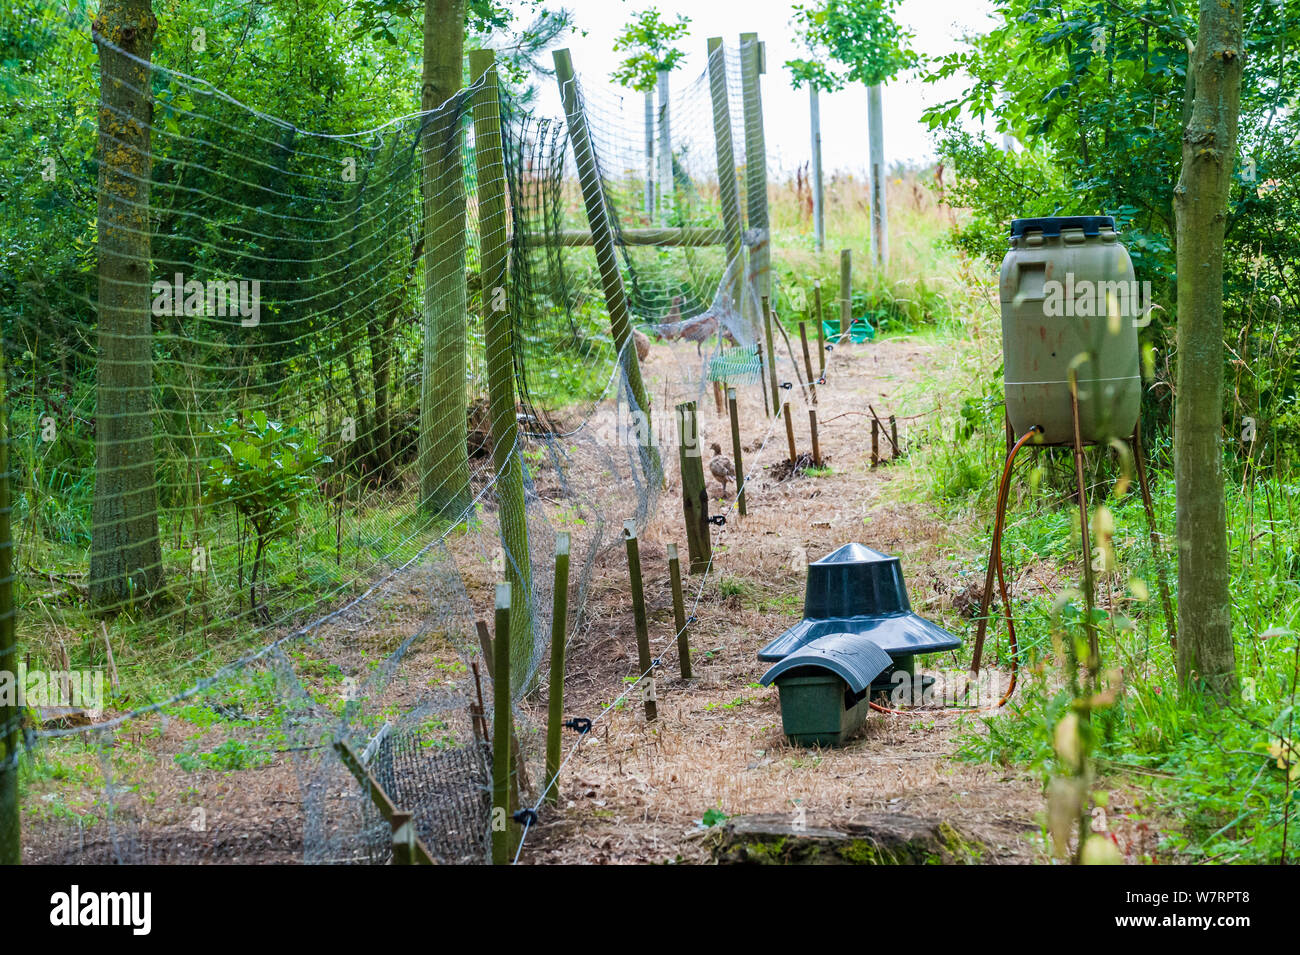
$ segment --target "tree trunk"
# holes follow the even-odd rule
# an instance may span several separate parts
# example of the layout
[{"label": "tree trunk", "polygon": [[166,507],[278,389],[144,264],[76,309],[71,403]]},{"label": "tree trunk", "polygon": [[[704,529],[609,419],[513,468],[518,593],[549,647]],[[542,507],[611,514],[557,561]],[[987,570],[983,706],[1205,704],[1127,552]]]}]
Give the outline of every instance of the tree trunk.
[{"label": "tree trunk", "polygon": [[825,240],[824,209],[824,196],[819,92],[816,86],[809,82],[812,161],[811,168],[815,249],[819,253],[824,250]]},{"label": "tree trunk", "polygon": [[422,136],[425,294],[423,322],[424,334],[420,413],[419,467],[422,508],[427,515],[459,516],[472,501],[467,445],[467,371],[468,337],[465,261],[466,202],[462,163],[462,101],[447,102],[462,88],[466,0],[426,0],[424,27],[424,71],[421,104],[428,115]]},{"label": "tree trunk", "polygon": [[162,576],[152,424],[150,233],[151,122],[150,63],[156,23],[149,0],[105,0],[92,27],[100,59],[101,96],[98,114],[98,346],[96,462],[90,567],[90,594],[97,605],[107,606],[155,587]]},{"label": "tree trunk", "polygon": [[1195,99],[1183,137],[1182,171],[1174,195],[1177,230],[1177,372],[1174,444],[1179,583],[1178,674],[1185,688],[1203,687],[1222,700],[1235,693],[1236,681],[1231,622],[1221,438],[1223,401],[1223,250],[1228,197],[1236,156],[1243,41],[1241,0],[1200,0],[1198,39],[1193,60]]}]

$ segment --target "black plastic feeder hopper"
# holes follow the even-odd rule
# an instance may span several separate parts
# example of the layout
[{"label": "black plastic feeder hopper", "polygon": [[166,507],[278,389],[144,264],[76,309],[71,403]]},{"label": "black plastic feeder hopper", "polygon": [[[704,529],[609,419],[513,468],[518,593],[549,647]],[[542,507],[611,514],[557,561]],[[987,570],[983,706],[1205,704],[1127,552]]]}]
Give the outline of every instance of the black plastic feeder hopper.
[{"label": "black plastic feeder hopper", "polygon": [[961,639],[912,612],[898,559],[854,542],[808,565],[804,619],[763,648],[757,656],[760,661],[776,663],[761,678],[762,685],[776,684],[780,694],[784,733],[797,745],[842,745],[866,719],[872,692],[892,690],[897,672],[914,673],[914,656],[960,648]]}]

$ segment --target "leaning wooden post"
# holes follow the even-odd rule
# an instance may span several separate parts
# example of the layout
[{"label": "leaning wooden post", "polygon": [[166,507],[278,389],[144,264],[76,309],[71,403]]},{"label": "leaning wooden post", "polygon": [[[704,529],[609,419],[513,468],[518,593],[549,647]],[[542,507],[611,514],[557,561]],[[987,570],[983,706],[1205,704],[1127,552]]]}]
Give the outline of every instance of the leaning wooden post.
[{"label": "leaning wooden post", "polygon": [[746,504],[745,481],[742,457],[742,452],[738,414],[738,406],[736,390],[728,387],[727,392],[733,449],[734,467],[735,473],[734,478],[737,489],[737,502],[738,512],[742,517],[747,514]]},{"label": "leaning wooden post", "polygon": [[[770,297],[771,289],[768,201],[765,138],[762,108],[760,76],[765,73],[765,48],[755,33],[742,33],[740,39],[742,105],[745,133],[746,210],[748,221],[750,261],[749,273],[750,283],[760,297]],[[768,353],[774,356],[769,344]]]},{"label": "leaning wooden post", "polygon": [[763,296],[761,300],[763,321],[765,330],[767,365],[772,398],[772,415],[778,414],[781,403],[776,364],[772,324],[772,318],[768,296]]},{"label": "leaning wooden post", "polygon": [[413,813],[405,811],[395,811],[390,821],[392,837],[392,857],[394,865],[410,865],[415,864],[415,830],[413,822]]},{"label": "leaning wooden post", "polygon": [[818,342],[819,366],[819,379],[825,376],[826,349],[825,332],[823,317],[822,293],[820,280],[816,280],[814,284],[814,304]]},{"label": "leaning wooden post", "polygon": [[[0,347],[0,672],[11,675],[18,673],[18,653],[16,641],[16,611],[14,603],[14,546],[11,529],[11,506],[6,392],[7,382],[3,351]],[[21,715],[16,692],[0,696],[0,865],[19,865],[21,860],[20,815],[18,785],[18,761]]]},{"label": "leaning wooden post", "polygon": [[509,648],[511,597],[511,585],[507,582],[496,586],[495,617],[493,697],[494,702],[493,739],[492,813],[491,820],[493,865],[509,864],[513,829],[510,820],[510,795],[511,737],[512,723],[510,677],[511,662]]},{"label": "leaning wooden post", "polygon": [[[649,425],[651,411],[641,374],[638,358],[632,341],[628,302],[618,261],[609,214],[581,97],[576,81],[570,53],[567,49],[553,51],[553,59],[568,127],[570,143],[574,153],[585,209],[590,228],[613,337],[631,398]],[[655,476],[662,472],[655,442],[651,440],[642,445],[646,465]]]},{"label": "leaning wooden post", "polygon": [[553,597],[547,736],[544,799],[551,806],[557,805],[559,792],[558,775],[560,768],[560,742],[563,714],[568,586],[571,540],[569,531],[557,532]]},{"label": "leaning wooden post", "polygon": [[624,526],[624,533],[631,589],[640,675],[645,682],[644,698],[646,720],[653,721],[657,720],[656,684],[649,644],[648,629],[636,527],[635,520],[626,520]]},{"label": "leaning wooden post", "polygon": [[813,462],[816,467],[821,467],[822,461],[820,450],[818,426],[816,408],[810,407],[809,412],[811,440],[812,446]]},{"label": "leaning wooden post", "polygon": [[477,85],[473,101],[480,238],[480,270],[483,292],[485,354],[500,539],[506,558],[505,577],[514,587],[512,632],[517,645],[511,649],[520,675],[526,677],[532,654],[531,594],[532,588],[522,466],[514,385],[514,355],[510,311],[514,304],[507,301],[509,228],[507,219],[505,170],[500,119],[497,73],[492,50],[474,50],[469,55],[471,75]]},{"label": "leaning wooden post", "polygon": [[689,642],[682,584],[677,543],[668,543],[667,549],[677,642],[680,670],[683,679],[691,679],[692,675]]},{"label": "leaning wooden post", "polygon": [[840,272],[840,342],[848,341],[852,322],[852,262],[851,249],[843,249],[841,253]]},{"label": "leaning wooden post", "polygon": [[810,349],[806,326],[806,322],[800,321],[799,330],[805,367],[809,383],[810,399],[813,404],[817,404],[816,380],[813,375],[810,354]]},{"label": "leaning wooden post", "polygon": [[742,224],[735,162],[724,48],[722,38],[714,37],[707,40],[709,78],[714,128],[715,148],[725,252],[728,265],[737,262],[732,294],[737,308],[743,310],[743,274],[739,260],[742,253]]},{"label": "leaning wooden post", "polygon": [[708,568],[711,556],[711,544],[709,532],[708,500],[701,452],[695,402],[687,402],[677,405],[679,436],[679,462],[682,481],[683,504],[687,534],[691,573],[702,573]]}]

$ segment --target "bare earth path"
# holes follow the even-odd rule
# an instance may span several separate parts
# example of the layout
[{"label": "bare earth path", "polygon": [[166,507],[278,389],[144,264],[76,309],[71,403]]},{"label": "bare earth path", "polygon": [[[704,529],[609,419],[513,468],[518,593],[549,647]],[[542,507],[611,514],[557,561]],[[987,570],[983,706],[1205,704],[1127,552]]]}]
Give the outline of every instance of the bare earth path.
[{"label": "bare earth path", "polygon": [[[871,469],[868,402],[883,416],[895,410],[894,392],[917,377],[921,364],[938,359],[937,346],[899,340],[838,348],[818,405],[822,447],[833,473],[776,481],[768,469],[788,454],[784,426],[777,425],[764,452],[747,456],[749,516],[715,530],[715,565],[701,597],[691,635],[696,674],[691,682],[681,681],[675,653],[669,654],[658,688],[659,724],[647,726],[639,698],[629,700],[603,718],[564,770],[559,813],[550,814],[530,836],[522,862],[616,862],[707,861],[697,820],[710,808],[730,814],[805,812],[809,825],[849,821],[866,812],[896,812],[945,822],[987,844],[986,862],[1042,862],[1039,814],[1042,808],[1041,783],[1023,774],[950,760],[960,735],[980,730],[971,716],[935,709],[898,717],[873,712],[864,731],[844,749],[809,750],[790,746],[782,735],[776,689],[757,686],[765,667],[755,657],[756,650],[802,616],[805,559],[813,560],[852,540],[901,557],[914,608],[943,620],[965,638],[970,626],[948,609],[944,595],[961,589],[944,548],[947,532],[941,516],[925,506],[884,503],[884,491],[900,465]],[[565,715],[595,717],[638,671],[624,556],[617,547],[603,554],[594,574],[587,624],[570,645]],[[674,479],[661,497],[657,516],[640,535],[654,653],[672,640],[672,614],[664,545],[675,540],[686,553],[679,486]],[[742,393],[742,441],[753,449],[768,426],[757,387]],[[707,400],[701,410],[702,441],[730,447],[726,422]],[[647,366],[649,375],[670,374],[671,357],[656,349]],[[806,412],[797,404],[796,431],[800,451],[809,450]],[[697,575],[687,581],[688,604],[700,585]],[[534,715],[544,722],[544,701],[537,701]]]}]

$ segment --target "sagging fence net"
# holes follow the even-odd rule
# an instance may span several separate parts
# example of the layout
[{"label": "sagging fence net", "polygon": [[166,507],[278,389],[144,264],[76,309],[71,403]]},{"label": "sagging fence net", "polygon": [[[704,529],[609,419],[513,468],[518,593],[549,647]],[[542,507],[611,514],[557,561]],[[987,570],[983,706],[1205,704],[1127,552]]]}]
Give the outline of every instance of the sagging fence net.
[{"label": "sagging fence net", "polygon": [[[312,132],[244,106],[208,82],[142,59],[97,37],[110,92],[70,103],[32,87],[22,101],[32,174],[7,185],[10,225],[24,225],[0,272],[14,604],[25,703],[3,727],[21,780],[24,860],[35,862],[240,862],[385,863],[392,853],[387,823],[339,752],[343,743],[405,811],[438,862],[484,861],[487,847],[491,683],[480,632],[495,580],[511,581],[510,650],[522,801],[542,777],[540,729],[520,703],[538,688],[550,633],[552,562],[560,530],[573,539],[570,633],[580,630],[594,563],[628,518],[644,523],[674,466],[673,405],[705,397],[712,362],[730,353],[735,384],[752,370],[761,286],[750,261],[765,235],[742,243],[745,123],[738,120],[740,51],[717,48],[707,71],[668,102],[667,176],[647,186],[642,120],[597,82],[573,84],[594,146],[587,158],[574,152],[571,118],[545,118],[483,76],[440,106],[360,133]],[[632,338],[612,332],[608,277],[595,247],[583,163],[594,171],[632,321],[658,337],[709,347],[666,352],[644,373]],[[741,152],[718,177],[720,129]],[[629,425],[642,412],[654,417],[654,442]]]}]

